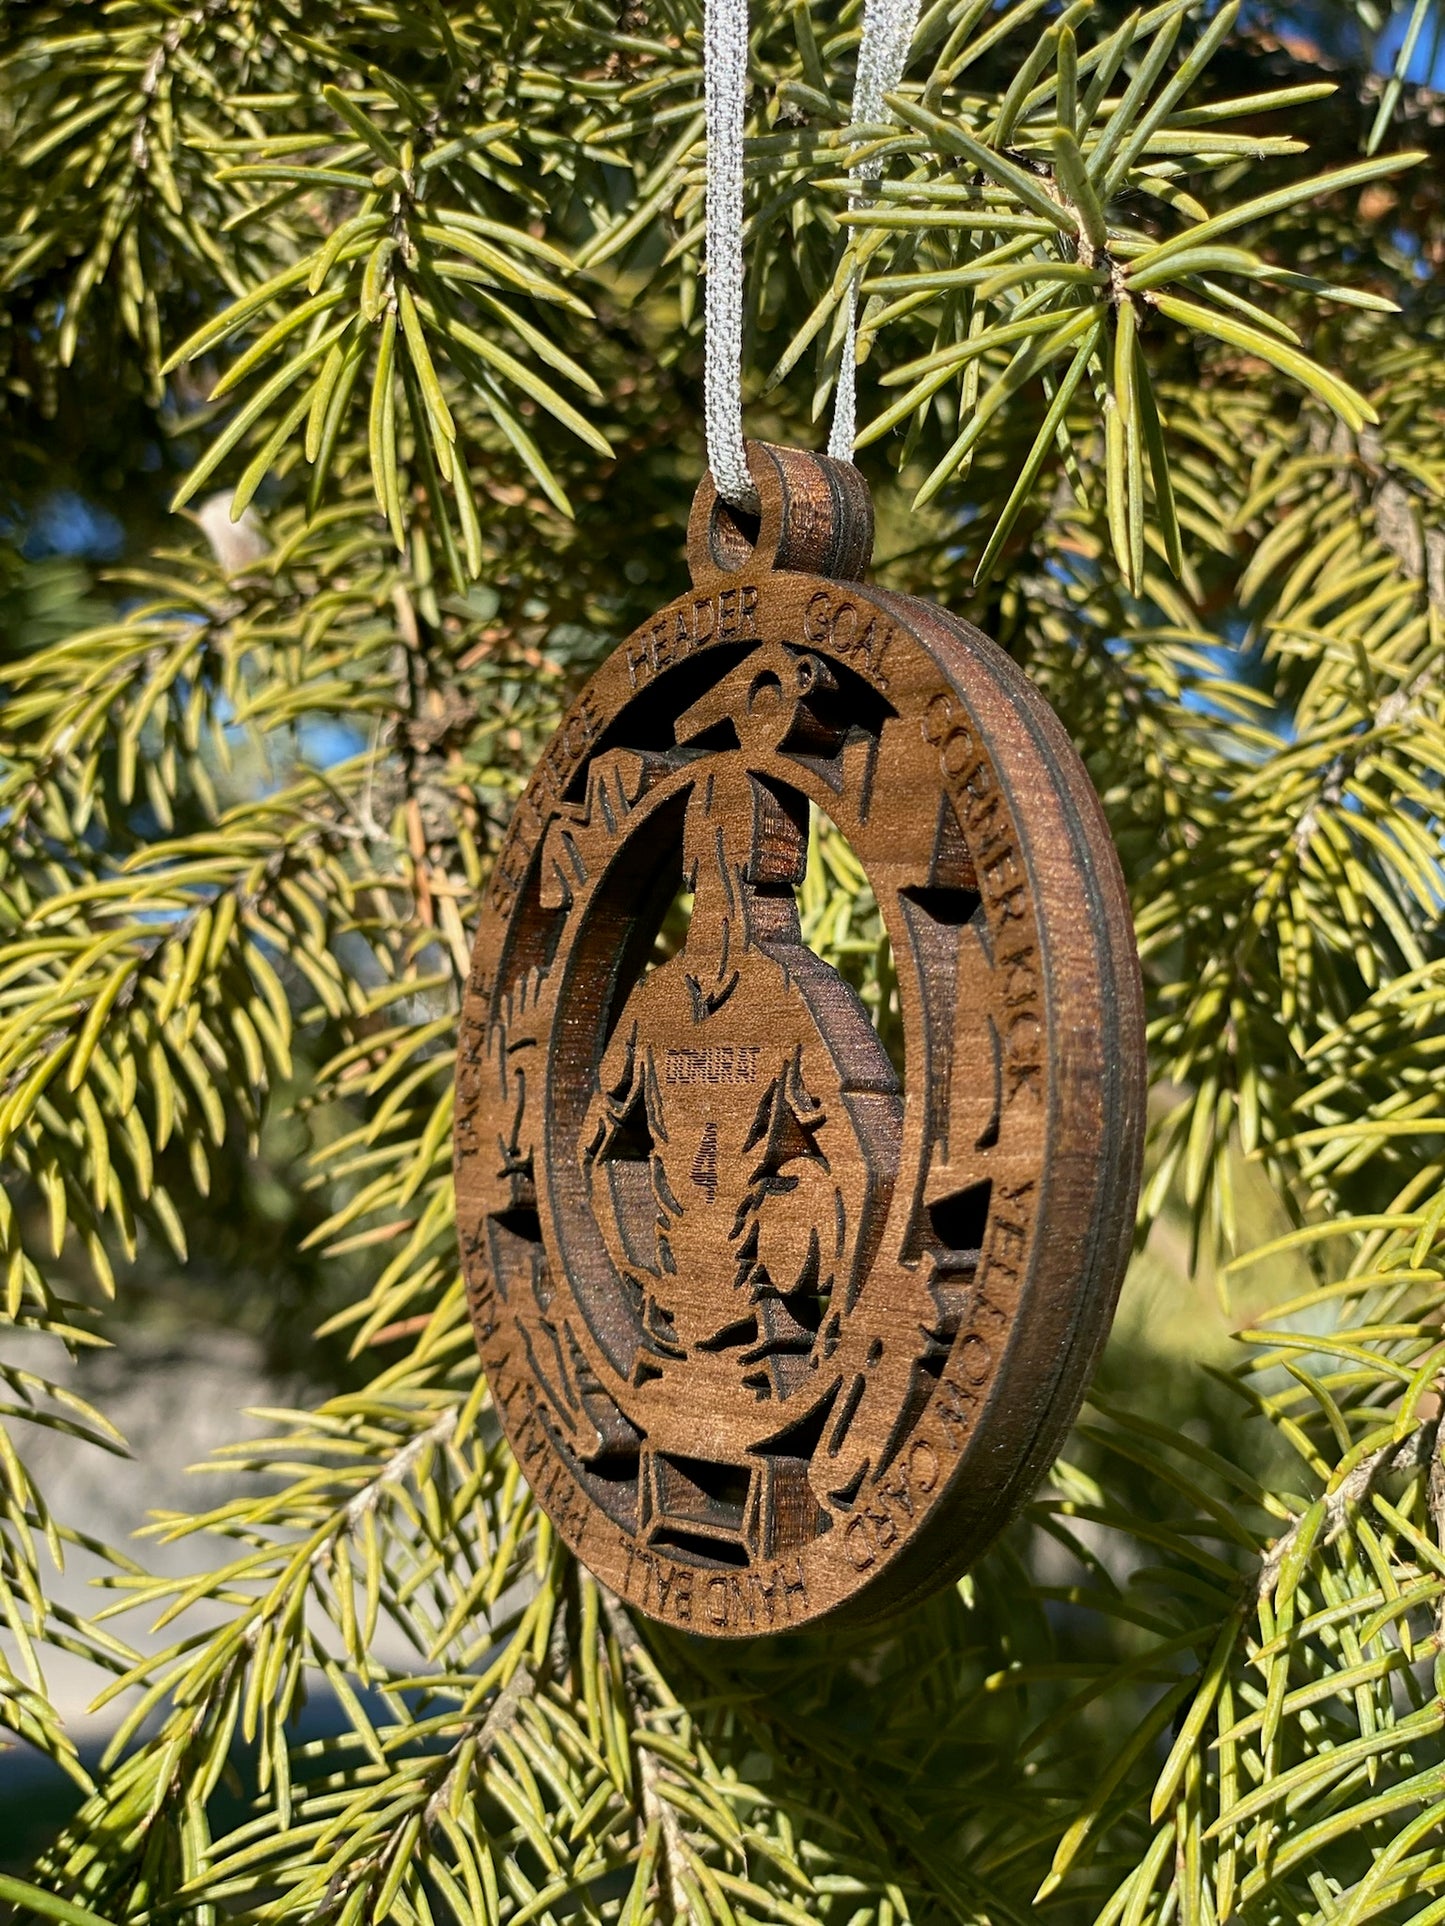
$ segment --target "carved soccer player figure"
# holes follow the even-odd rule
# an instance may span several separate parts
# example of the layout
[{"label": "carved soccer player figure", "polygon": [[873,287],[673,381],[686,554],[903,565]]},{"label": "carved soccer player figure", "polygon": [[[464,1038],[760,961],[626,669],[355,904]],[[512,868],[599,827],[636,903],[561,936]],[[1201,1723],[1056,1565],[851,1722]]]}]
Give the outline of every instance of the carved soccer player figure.
[{"label": "carved soccer player figure", "polygon": [[[877,1244],[896,1175],[901,1106],[896,1076],[856,993],[803,943],[794,893],[807,868],[807,801],[748,770],[746,754],[724,752],[701,762],[684,818],[684,879],[695,895],[684,947],[635,986],[612,1033],[580,1144],[592,1206],[616,1271],[640,1296],[643,1334],[626,1409],[645,1431],[653,1507],[667,1513],[670,1487],[685,1491],[684,1513],[705,1531],[710,1510],[724,1528],[729,1508],[706,1497],[729,1487],[698,1468],[731,1467],[748,1480],[747,1509],[761,1513],[805,1503],[806,1465],[822,1421],[846,1423],[853,1413],[830,1408],[845,1391],[839,1366],[829,1369]],[[803,698],[828,676],[819,659],[779,649],[748,658],[745,690],[718,691],[677,727],[681,742],[708,732],[712,715],[730,716],[743,748],[779,748],[802,725]],[[737,1528],[746,1543],[776,1552],[780,1520],[762,1515]],[[799,1466],[789,1497],[777,1468],[786,1459]],[[675,1460],[691,1464],[694,1476],[668,1478]]]}]

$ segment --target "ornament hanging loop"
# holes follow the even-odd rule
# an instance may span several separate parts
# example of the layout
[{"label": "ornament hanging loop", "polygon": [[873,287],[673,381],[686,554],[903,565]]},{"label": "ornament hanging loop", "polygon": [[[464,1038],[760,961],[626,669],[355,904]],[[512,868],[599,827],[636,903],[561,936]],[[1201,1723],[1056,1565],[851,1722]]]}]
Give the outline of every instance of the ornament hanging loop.
[{"label": "ornament hanging loop", "polygon": [[758,501],[757,514],[739,510],[722,497],[710,472],[705,475],[694,497],[687,537],[688,562],[694,584],[723,575],[770,570],[811,573],[837,581],[862,580],[871,558],[874,533],[873,503],[865,480],[851,462],[823,454],[748,440],[743,446]]},{"label": "ornament hanging loop", "polygon": [[[745,524],[761,512],[743,438],[742,379],[744,299],[744,135],[749,62],[749,0],[706,0],[704,23],[704,80],[706,123],[706,240],[704,409],[709,464],[718,490],[740,520],[737,538],[722,537],[723,551],[729,555],[746,543]],[[922,0],[865,0],[851,127],[855,130],[887,119],[886,96],[902,83]],[[827,453],[837,461],[848,463],[853,453],[856,425],[857,269],[846,292],[846,321]],[[852,170],[861,182],[876,180],[883,167],[876,154]],[[713,567],[737,567],[720,561]]]}]

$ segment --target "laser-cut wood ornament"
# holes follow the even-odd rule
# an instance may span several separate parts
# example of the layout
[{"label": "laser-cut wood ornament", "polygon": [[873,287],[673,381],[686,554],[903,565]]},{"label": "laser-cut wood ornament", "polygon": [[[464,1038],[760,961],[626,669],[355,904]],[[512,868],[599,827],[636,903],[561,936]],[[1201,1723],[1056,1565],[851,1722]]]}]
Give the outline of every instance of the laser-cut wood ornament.
[{"label": "laser-cut wood ornament", "polygon": [[[850,463],[749,443],[761,508],[755,543],[706,480],[695,500],[687,547],[695,586],[615,651],[569,710],[524,792],[499,855],[476,943],[462,1023],[455,1153],[460,1234],[473,1323],[499,1416],[532,1489],[568,1544],[600,1579],[647,1614],[693,1632],[739,1637],[789,1629],[839,1610],[874,1618],[966,1569],[1041,1479],[1077,1407],[1109,1323],[1133,1228],[1145,1092],[1138,960],[1118,863],[1088,776],[1054,715],[1010,659],[981,633],[934,606],[863,585],[873,534],[867,487]],[[809,803],[830,816],[867,871],[895,957],[905,1043],[901,1080],[854,991],[803,943],[794,893],[806,873]],[[683,885],[695,892],[687,938],[671,959],[649,968],[661,919]]]}]

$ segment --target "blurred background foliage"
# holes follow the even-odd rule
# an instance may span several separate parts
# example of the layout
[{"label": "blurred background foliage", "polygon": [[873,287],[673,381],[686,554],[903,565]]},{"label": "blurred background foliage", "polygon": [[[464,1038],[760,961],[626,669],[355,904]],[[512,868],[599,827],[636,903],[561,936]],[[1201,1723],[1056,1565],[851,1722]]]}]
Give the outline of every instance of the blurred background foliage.
[{"label": "blurred background foliage", "polygon": [[[860,5],[755,4],[749,128],[748,428],[817,446],[841,350],[847,278],[863,276],[860,458],[880,511],[879,580],[947,603],[1010,649],[1059,710],[1105,798],[1133,893],[1150,1001],[1154,1123],[1137,1258],[1096,1393],[1048,1487],[970,1579],[887,1630],[717,1651],[636,1625],[556,1548],[492,1423],[466,1325],[450,1214],[450,1055],[469,932],[508,808],[563,705],[598,658],[683,583],[683,527],[700,470],[701,18],[692,1],[9,0],[0,10],[0,1155],[0,1726],[70,1780],[69,1811],[0,1884],[20,1920],[553,1921],[1098,1922],[1098,1926],[1445,1919],[1440,1324],[1445,1278],[1441,621],[1445,611],[1442,15],[1434,4],[937,0],[925,7],[888,125],[848,129]],[[126,1478],[86,1353],[151,1326],[239,1328],[309,1392],[220,1455],[228,1496],[156,1524],[160,1549],[108,1547],[48,1508],[34,1440],[58,1432]],[[888,1029],[891,967],[852,854],[821,824],[805,915]],[[108,1693],[109,1747],[78,1747],[51,1685],[63,1657]],[[76,1611],[55,1578],[65,1557],[104,1572],[95,1610]],[[201,1569],[178,1578],[160,1551],[196,1537]],[[880,156],[877,189],[859,198],[850,163]]]}]

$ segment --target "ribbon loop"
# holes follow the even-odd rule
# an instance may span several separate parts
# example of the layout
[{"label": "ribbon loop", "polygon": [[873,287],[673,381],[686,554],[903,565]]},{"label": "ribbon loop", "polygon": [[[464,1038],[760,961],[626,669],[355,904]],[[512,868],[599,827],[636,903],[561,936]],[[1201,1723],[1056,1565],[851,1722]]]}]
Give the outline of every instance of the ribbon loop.
[{"label": "ribbon loop", "polygon": [[[705,419],[709,466],[719,495],[736,509],[756,514],[759,501],[745,459],[742,412],[744,130],[749,41],[747,0],[705,0],[704,63],[707,145],[705,330]],[[900,84],[918,19],[921,0],[866,0],[850,126],[876,125],[886,117],[885,96]],[[847,323],[837,378],[828,453],[836,459],[851,460],[856,430],[857,275],[847,291]],[[881,173],[881,159],[874,158],[851,170],[856,178],[871,180]]]}]

